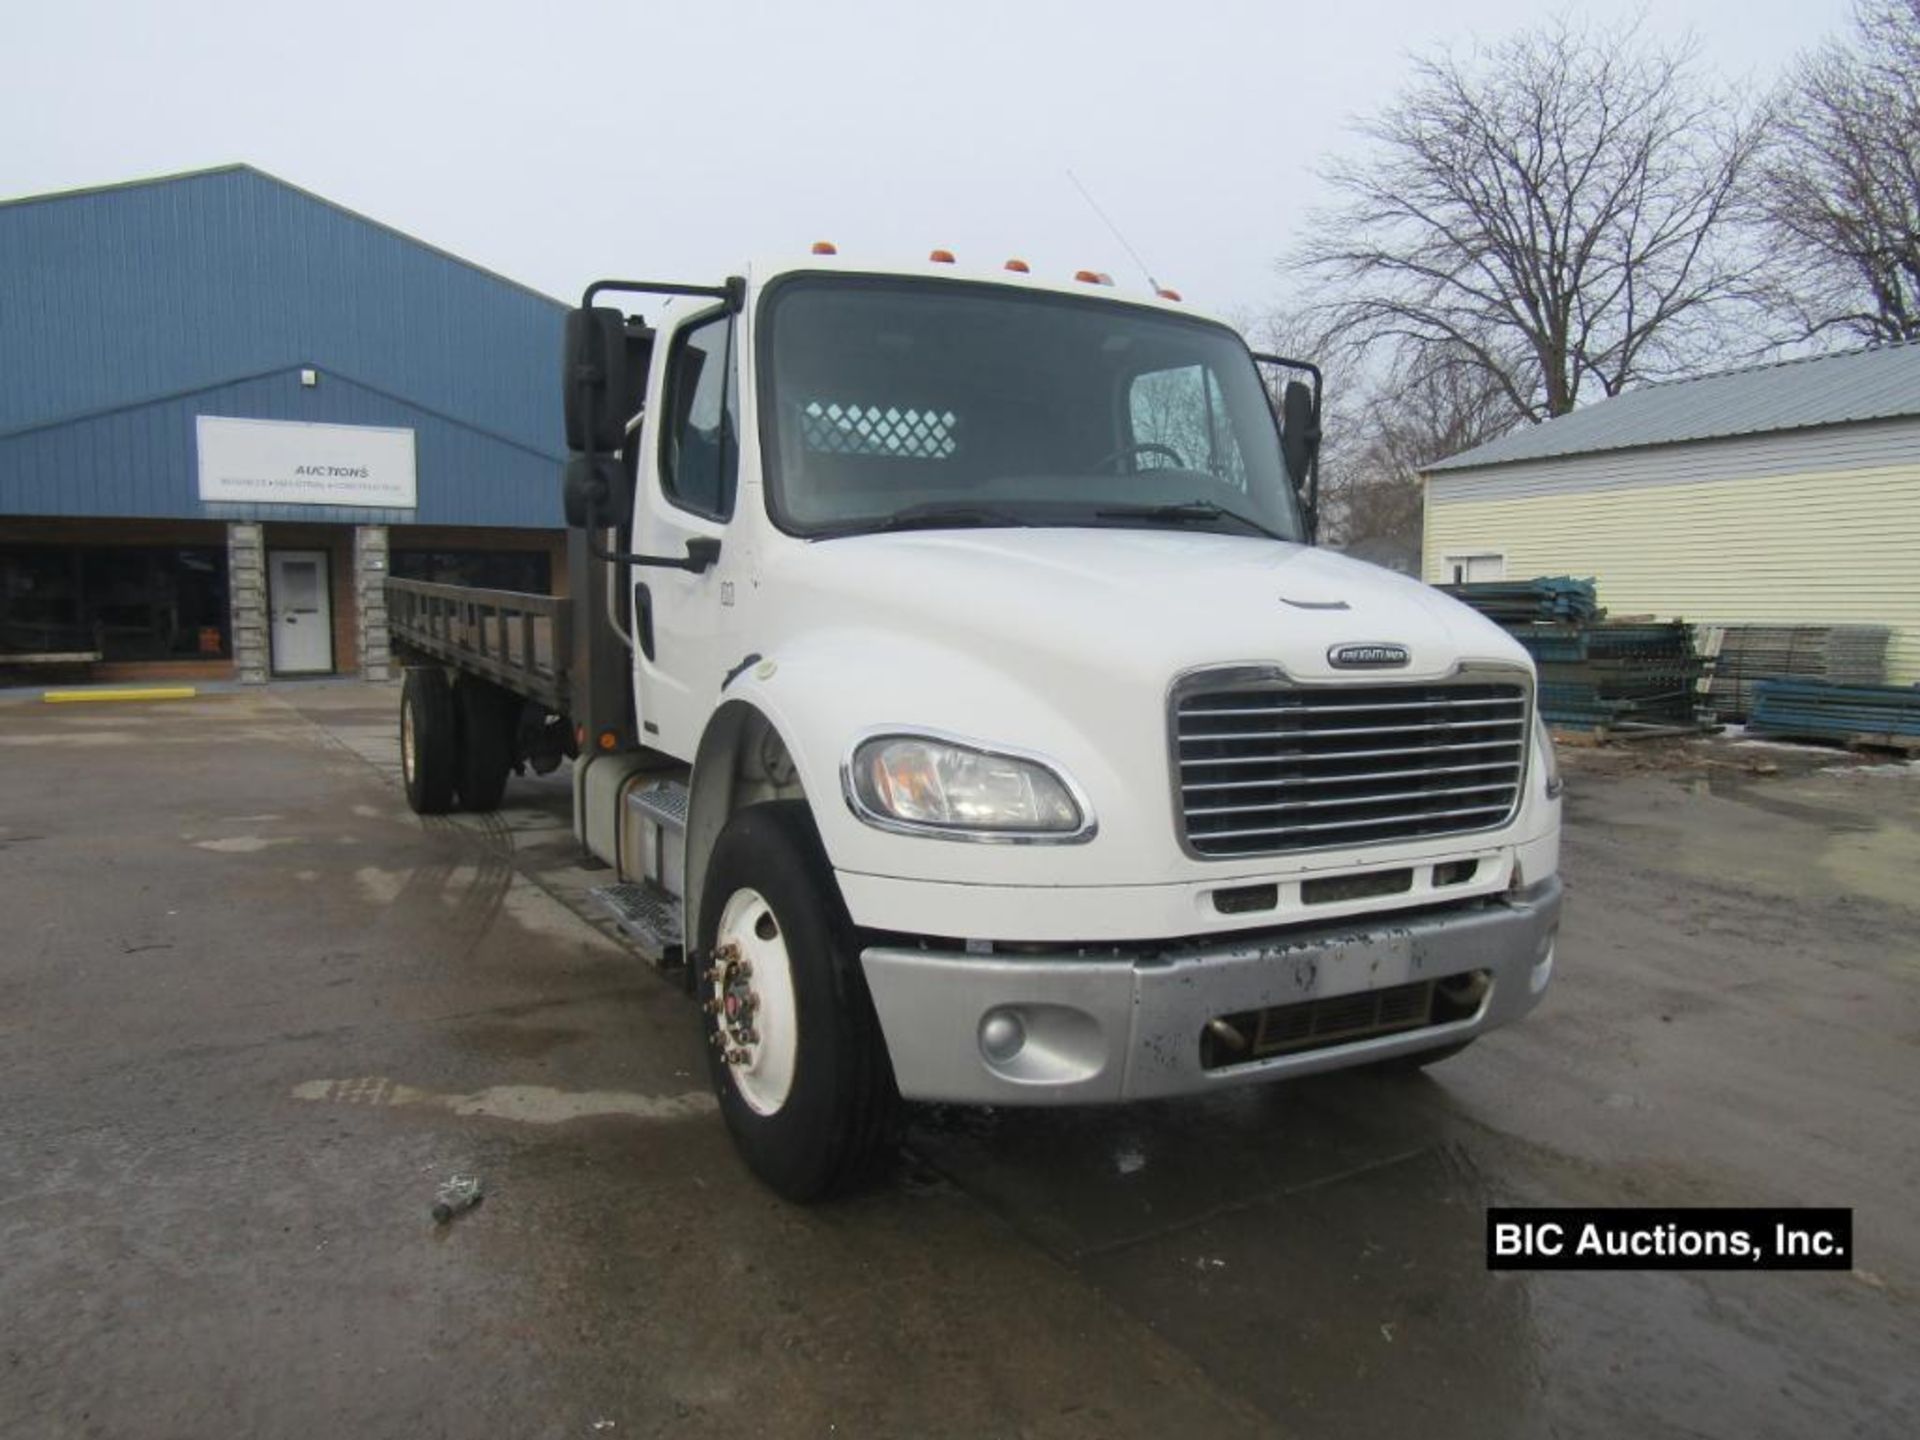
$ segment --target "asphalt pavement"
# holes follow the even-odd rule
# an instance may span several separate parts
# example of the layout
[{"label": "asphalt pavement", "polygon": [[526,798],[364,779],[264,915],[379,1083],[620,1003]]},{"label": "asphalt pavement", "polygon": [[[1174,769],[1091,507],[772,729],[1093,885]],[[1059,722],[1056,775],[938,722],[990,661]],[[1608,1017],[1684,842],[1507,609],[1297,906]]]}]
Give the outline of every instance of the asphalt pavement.
[{"label": "asphalt pavement", "polygon": [[[43,707],[31,693],[0,696],[0,1436],[1122,1436],[1909,1436],[1920,1431],[1920,769],[1723,744],[1666,748],[1656,760],[1569,756],[1568,898],[1554,987],[1539,1012],[1420,1077],[1334,1076],[1185,1103],[1062,1112],[918,1110],[895,1172],[853,1200],[797,1210],[763,1192],[736,1161],[709,1097],[693,1005],[593,918],[561,776],[511,782],[503,812],[420,821],[395,781],[394,687],[341,682],[234,691],[170,703]],[[1852,1205],[1857,1267],[1850,1273],[1489,1273],[1483,1249],[1487,1205]],[[456,1172],[481,1176],[485,1200],[444,1227],[428,1217],[437,1186]]]}]

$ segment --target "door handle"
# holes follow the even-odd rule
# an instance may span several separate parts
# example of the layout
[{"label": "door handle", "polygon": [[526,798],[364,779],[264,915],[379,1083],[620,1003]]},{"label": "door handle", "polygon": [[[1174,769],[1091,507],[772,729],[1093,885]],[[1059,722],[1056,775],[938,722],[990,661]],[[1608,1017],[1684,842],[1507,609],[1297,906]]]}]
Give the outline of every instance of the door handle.
[{"label": "door handle", "polygon": [[645,658],[652,662],[655,657],[655,643],[650,589],[645,583],[636,583],[633,592],[633,624],[635,637]]}]

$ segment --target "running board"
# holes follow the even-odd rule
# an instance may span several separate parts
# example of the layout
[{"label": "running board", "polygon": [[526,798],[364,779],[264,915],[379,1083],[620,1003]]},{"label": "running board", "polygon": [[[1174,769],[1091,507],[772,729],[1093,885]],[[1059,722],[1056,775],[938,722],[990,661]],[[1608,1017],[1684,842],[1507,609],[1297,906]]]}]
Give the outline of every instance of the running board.
[{"label": "running board", "polygon": [[689,795],[686,786],[672,779],[640,784],[626,793],[621,820],[620,853],[621,878],[645,884],[675,901],[685,892],[684,857]]},{"label": "running board", "polygon": [[603,907],[618,927],[651,963],[662,969],[675,968],[683,963],[683,945],[680,901],[653,884],[643,882],[613,884],[592,889],[587,894]]}]

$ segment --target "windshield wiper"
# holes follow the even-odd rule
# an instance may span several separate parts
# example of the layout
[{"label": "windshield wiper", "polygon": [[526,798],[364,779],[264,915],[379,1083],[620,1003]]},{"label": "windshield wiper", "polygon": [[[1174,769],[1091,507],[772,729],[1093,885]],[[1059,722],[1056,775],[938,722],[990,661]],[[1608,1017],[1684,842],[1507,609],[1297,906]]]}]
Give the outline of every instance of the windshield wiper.
[{"label": "windshield wiper", "polygon": [[1180,523],[1194,521],[1233,520],[1268,538],[1285,541],[1289,538],[1242,514],[1206,500],[1196,499],[1188,501],[1153,505],[1133,505],[1102,508],[1095,512],[1099,518],[1129,518]]},{"label": "windshield wiper", "polygon": [[970,526],[1028,526],[1028,520],[1012,512],[965,503],[931,502],[909,507],[887,516],[851,523],[846,528],[848,533],[876,532]]}]

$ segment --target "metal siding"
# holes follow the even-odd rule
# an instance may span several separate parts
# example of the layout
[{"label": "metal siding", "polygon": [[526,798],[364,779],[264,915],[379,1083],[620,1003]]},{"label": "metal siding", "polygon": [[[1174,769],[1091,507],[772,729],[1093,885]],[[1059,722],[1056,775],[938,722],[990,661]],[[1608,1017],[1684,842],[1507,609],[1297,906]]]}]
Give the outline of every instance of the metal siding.
[{"label": "metal siding", "polygon": [[1562,457],[1493,467],[1440,472],[1429,476],[1428,495],[1433,506],[1472,500],[1494,500],[1796,473],[1831,472],[1899,465],[1920,466],[1920,418],[1827,427],[1818,430]]},{"label": "metal siding", "polygon": [[[191,409],[165,397],[201,389],[262,418],[335,419],[414,407],[406,417],[371,422],[409,424],[421,432],[421,524],[559,525],[557,485],[542,479],[537,500],[524,490],[537,454],[549,473],[563,452],[557,368],[564,311],[560,305],[250,169],[238,168],[0,206],[0,513],[199,516],[191,482]],[[330,381],[301,398],[290,366],[350,377],[365,389],[337,402]],[[263,390],[242,377],[286,371]],[[187,489],[181,490],[180,455],[188,456]],[[113,422],[106,412],[138,408]]]},{"label": "metal siding", "polygon": [[1444,555],[1482,549],[1505,552],[1509,577],[1566,574],[1594,577],[1602,604],[1617,614],[1650,614],[1699,622],[1886,624],[1894,628],[1888,658],[1890,681],[1906,685],[1920,678],[1920,463],[1863,470],[1794,473],[1698,483],[1429,505],[1426,516],[1424,571],[1429,582],[1441,582]]},{"label": "metal siding", "polygon": [[[313,390],[299,384],[298,368],[0,439],[0,514],[290,520],[356,523],[563,527],[558,460],[461,425],[323,370]],[[198,498],[194,417],[203,414],[412,428],[415,433],[420,506],[415,510],[287,505],[208,504]]]},{"label": "metal siding", "polygon": [[1638,447],[1920,415],[1920,342],[1813,357],[1646,386],[1519,430],[1434,465],[1433,472]]}]

